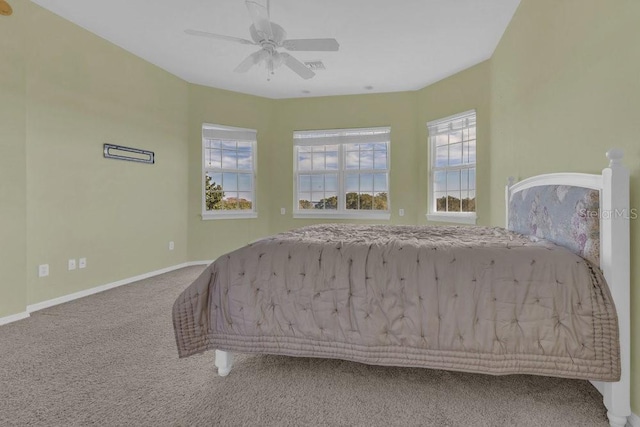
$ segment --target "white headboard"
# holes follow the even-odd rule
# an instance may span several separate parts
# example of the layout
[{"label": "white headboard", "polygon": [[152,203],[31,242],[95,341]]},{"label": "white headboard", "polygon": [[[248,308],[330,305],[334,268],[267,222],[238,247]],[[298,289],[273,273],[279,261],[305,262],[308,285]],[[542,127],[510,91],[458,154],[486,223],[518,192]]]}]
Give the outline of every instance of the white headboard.
[{"label": "white headboard", "polygon": [[[593,383],[602,392],[611,425],[624,427],[631,412],[630,405],[630,233],[629,221],[634,213],[630,208],[629,195],[629,173],[622,163],[623,154],[621,150],[613,149],[606,153],[610,165],[599,174],[558,173],[535,176],[516,183],[510,178],[505,192],[506,202],[506,227],[524,234],[522,220],[517,218],[515,210],[529,209],[529,204],[525,207],[518,205],[518,199],[530,204],[532,199],[531,195],[527,196],[527,191],[535,191],[534,204],[545,192],[566,194],[573,193],[573,197],[566,198],[570,204],[564,211],[559,207],[559,216],[575,215],[577,203],[592,202],[596,193],[597,212],[585,205],[586,213],[587,233],[597,234],[587,237],[595,240],[588,246],[592,252],[597,241],[598,257],[590,260],[601,267],[615,304],[618,317],[621,365],[621,380],[614,383]],[[589,251],[584,251],[581,238],[579,242],[573,241],[577,234],[567,226],[566,218],[555,218],[548,212],[538,212],[538,204],[532,207],[531,221],[530,230],[539,237],[546,238],[574,250],[589,259]],[[545,217],[549,218],[543,230],[538,229],[538,221]],[[560,195],[555,202],[564,200],[565,195]]]}]

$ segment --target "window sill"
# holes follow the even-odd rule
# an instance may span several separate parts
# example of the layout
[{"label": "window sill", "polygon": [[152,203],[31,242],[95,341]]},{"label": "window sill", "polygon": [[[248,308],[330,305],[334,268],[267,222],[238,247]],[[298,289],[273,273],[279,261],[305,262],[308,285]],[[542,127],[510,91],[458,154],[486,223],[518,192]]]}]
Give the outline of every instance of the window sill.
[{"label": "window sill", "polygon": [[206,212],[201,214],[203,220],[238,219],[250,219],[258,217],[258,213],[252,211],[248,212],[216,212],[214,213],[210,212]]},{"label": "window sill", "polygon": [[426,215],[428,221],[455,223],[476,225],[477,220],[477,213],[431,213]]},{"label": "window sill", "polygon": [[348,212],[324,212],[322,213],[313,211],[309,212],[299,211],[293,211],[293,218],[324,219],[347,219],[370,220],[389,220],[391,216],[390,212]]}]

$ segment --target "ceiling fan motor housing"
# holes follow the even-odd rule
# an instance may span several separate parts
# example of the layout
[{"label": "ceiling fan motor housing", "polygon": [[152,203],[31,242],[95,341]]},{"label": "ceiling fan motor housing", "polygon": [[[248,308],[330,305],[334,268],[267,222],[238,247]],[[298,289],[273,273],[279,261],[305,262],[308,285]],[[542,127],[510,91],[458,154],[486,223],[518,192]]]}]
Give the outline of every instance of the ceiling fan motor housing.
[{"label": "ceiling fan motor housing", "polygon": [[283,41],[286,40],[286,31],[282,27],[272,22],[270,24],[272,31],[273,38],[264,37],[261,32],[258,32],[253,24],[252,24],[249,29],[252,40],[266,49],[274,49],[281,46]]}]

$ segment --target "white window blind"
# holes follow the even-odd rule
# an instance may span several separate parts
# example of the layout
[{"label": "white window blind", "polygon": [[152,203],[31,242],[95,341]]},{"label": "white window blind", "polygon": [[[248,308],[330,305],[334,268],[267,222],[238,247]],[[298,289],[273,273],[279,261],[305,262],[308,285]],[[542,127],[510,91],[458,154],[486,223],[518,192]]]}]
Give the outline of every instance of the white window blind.
[{"label": "white window blind", "polygon": [[246,141],[256,141],[257,131],[250,129],[236,128],[224,126],[212,125],[208,125],[211,127],[203,127],[202,131],[203,139],[208,139]]},{"label": "white window blind", "polygon": [[343,144],[388,143],[390,140],[390,128],[371,128],[369,129],[352,129],[337,131],[298,131],[294,132],[294,140],[296,145],[313,145],[336,144]]}]

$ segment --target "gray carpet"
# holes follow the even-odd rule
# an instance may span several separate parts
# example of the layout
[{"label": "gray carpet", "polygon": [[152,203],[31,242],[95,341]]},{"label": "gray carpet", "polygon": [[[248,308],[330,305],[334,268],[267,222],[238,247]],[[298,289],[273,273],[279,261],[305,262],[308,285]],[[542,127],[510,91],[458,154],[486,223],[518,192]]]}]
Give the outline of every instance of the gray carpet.
[{"label": "gray carpet", "polygon": [[202,271],[203,267],[190,267],[35,313],[28,319],[0,327],[0,425],[78,426],[83,425],[116,426],[266,425],[455,426],[606,426],[606,411],[596,390],[586,381],[526,376],[498,377],[422,369],[378,367],[343,361],[256,355],[239,355],[231,374],[225,378],[216,376],[212,352],[181,360],[177,358],[171,320],[171,306],[178,294]]}]

